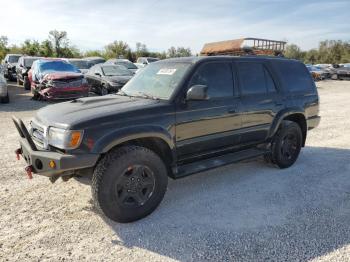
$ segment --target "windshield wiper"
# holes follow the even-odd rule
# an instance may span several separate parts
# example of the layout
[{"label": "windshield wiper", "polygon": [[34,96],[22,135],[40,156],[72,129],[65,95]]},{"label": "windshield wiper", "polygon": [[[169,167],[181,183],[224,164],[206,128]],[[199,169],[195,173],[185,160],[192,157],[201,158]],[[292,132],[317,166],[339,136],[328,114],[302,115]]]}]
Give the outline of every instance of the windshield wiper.
[{"label": "windshield wiper", "polygon": [[138,92],[138,93],[141,97],[155,100],[159,100],[159,98],[148,94],[143,92]]},{"label": "windshield wiper", "polygon": [[125,91],[119,90],[116,94],[115,92],[116,95],[125,96],[130,96],[124,92]]}]

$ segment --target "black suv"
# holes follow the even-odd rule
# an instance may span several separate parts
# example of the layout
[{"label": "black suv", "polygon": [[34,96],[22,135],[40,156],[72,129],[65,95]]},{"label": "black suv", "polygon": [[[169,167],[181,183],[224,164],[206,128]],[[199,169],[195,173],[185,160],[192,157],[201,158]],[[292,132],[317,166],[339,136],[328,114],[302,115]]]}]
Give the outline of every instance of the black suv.
[{"label": "black suv", "polygon": [[98,209],[110,219],[120,222],[130,222],[144,217],[152,212],[162,200],[167,188],[168,177],[177,178],[245,159],[261,156],[280,168],[287,168],[295,162],[310,130],[319,124],[319,98],[314,82],[304,64],[298,61],[281,58],[250,56],[239,57],[221,56],[205,57],[181,58],[164,60],[150,64],[126,84],[119,93],[101,97],[84,98],[49,106],[39,111],[31,122],[29,132],[20,119],[13,119],[21,137],[20,141],[21,147],[16,150],[17,155],[22,155],[28,164],[26,171],[31,178],[32,172],[47,176],[54,182],[59,176],[65,181],[72,177],[91,179],[93,198]]},{"label": "black suv", "polygon": [[28,77],[28,73],[34,61],[40,59],[40,57],[23,56],[19,58],[16,68],[17,82],[18,85],[23,85],[25,89],[26,90],[30,90],[30,82]]}]

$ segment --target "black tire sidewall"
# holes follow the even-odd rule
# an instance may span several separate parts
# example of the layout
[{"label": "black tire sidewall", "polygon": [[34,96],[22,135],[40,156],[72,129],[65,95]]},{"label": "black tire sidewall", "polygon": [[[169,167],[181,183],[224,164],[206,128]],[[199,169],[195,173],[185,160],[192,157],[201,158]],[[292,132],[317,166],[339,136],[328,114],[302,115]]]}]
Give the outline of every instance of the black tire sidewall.
[{"label": "black tire sidewall", "polygon": [[26,90],[30,90],[30,83],[28,77],[24,77],[23,85],[25,89]]},{"label": "black tire sidewall", "polygon": [[[144,217],[154,211],[163,198],[167,187],[168,178],[167,175],[167,170],[162,160],[153,151],[140,147],[134,146],[131,148],[121,148],[109,154],[113,154],[107,157],[107,159],[102,160],[101,165],[97,167],[94,173],[99,172],[99,168],[103,169],[103,173],[98,184],[98,188],[92,190],[97,190],[97,194],[94,194],[95,202],[97,201],[102,212],[109,218],[118,222],[131,222]],[[147,166],[152,170],[155,177],[155,188],[151,197],[143,206],[137,207],[128,207],[122,206],[116,201],[115,194],[115,183],[118,178],[129,166],[139,164]]]},{"label": "black tire sidewall", "polygon": [[[283,122],[282,126],[276,135],[272,145],[272,157],[273,163],[274,163],[281,168],[287,168],[294,164],[296,161],[300,153],[302,145],[302,133],[300,127],[297,123],[288,121],[284,123]],[[297,151],[293,157],[292,159],[288,160],[283,157],[281,151],[281,147],[283,139],[286,135],[290,134],[290,133],[294,134],[297,138]]]}]

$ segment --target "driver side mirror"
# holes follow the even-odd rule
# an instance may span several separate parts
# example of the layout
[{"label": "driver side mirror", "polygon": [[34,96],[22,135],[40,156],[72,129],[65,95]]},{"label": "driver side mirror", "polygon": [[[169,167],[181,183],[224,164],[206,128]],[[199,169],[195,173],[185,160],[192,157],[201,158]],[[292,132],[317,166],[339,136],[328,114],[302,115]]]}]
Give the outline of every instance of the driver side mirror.
[{"label": "driver side mirror", "polygon": [[194,85],[188,90],[186,96],[186,100],[207,100],[208,98],[207,93],[207,89],[208,89],[206,85]]}]

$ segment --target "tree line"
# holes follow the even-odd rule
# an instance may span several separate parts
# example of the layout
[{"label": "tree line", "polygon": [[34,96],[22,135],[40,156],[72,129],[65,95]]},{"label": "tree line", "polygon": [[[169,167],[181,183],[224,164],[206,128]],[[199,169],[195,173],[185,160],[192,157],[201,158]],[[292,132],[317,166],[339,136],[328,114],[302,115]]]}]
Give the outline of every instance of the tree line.
[{"label": "tree line", "polygon": [[[167,51],[159,52],[150,52],[145,44],[137,42],[135,48],[131,48],[129,44],[123,41],[115,41],[107,45],[102,50],[91,50],[83,52],[75,46],[71,44],[65,31],[51,30],[47,39],[41,42],[34,40],[27,39],[22,43],[18,45],[13,45],[9,46],[7,36],[0,36],[0,61],[8,53],[19,53],[33,56],[56,57],[77,58],[87,56],[99,56],[107,59],[114,58],[123,57],[135,62],[138,57],[147,56],[160,58],[160,59],[191,56],[192,52],[190,48],[172,46]],[[287,45],[285,52],[286,57],[300,60],[306,63],[314,64],[323,63],[329,64],[350,63],[350,41],[332,40],[320,41],[318,48],[313,49],[306,51],[301,50],[299,46],[292,44]]]},{"label": "tree line", "polygon": [[138,42],[137,41],[136,46],[133,50],[129,44],[123,41],[115,41],[107,45],[101,50],[91,50],[83,52],[70,43],[66,31],[61,31],[53,30],[49,32],[48,39],[41,42],[29,39],[18,45],[9,45],[7,36],[0,36],[0,61],[4,58],[7,53],[18,53],[32,56],[53,57],[78,58],[89,56],[98,56],[106,58],[106,59],[122,57],[129,59],[131,61],[136,61],[137,58],[146,56],[155,57],[162,59],[176,57],[182,57],[191,56],[192,52],[190,48],[180,47],[170,47],[167,51],[159,52],[150,52],[145,44]]},{"label": "tree line", "polygon": [[332,40],[326,40],[320,42],[318,48],[313,49],[306,51],[302,51],[299,46],[293,44],[287,45],[285,52],[285,56],[289,58],[297,59],[309,64],[331,64],[350,63],[350,41]]}]

